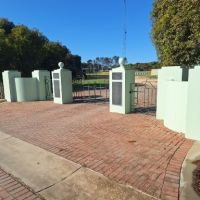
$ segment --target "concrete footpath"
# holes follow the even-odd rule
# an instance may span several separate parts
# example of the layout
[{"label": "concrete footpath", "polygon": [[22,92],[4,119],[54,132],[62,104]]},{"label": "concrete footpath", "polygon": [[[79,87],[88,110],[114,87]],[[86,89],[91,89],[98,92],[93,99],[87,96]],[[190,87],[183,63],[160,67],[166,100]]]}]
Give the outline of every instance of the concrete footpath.
[{"label": "concrete footpath", "polygon": [[180,200],[200,200],[200,197],[194,189],[193,186],[196,183],[193,183],[194,179],[193,178],[193,173],[197,168],[198,167],[196,163],[200,163],[200,142],[195,142],[191,149],[189,151],[183,163],[182,167],[180,185]]},{"label": "concrete footpath", "polygon": [[51,200],[154,200],[156,199],[131,187],[114,182],[102,175],[63,158],[47,151],[26,142],[20,140],[4,133],[0,132],[0,167],[7,172],[11,174],[33,190],[37,194],[41,195],[44,199]]}]

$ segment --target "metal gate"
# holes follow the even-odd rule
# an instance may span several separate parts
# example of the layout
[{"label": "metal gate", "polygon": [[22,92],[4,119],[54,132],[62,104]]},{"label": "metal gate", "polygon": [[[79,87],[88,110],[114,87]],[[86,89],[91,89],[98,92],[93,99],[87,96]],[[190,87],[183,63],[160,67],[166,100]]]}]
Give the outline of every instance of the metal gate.
[{"label": "metal gate", "polygon": [[108,102],[109,100],[109,85],[108,81],[106,81],[101,84],[84,84],[83,80],[73,80],[73,98],[74,102],[85,102],[83,103],[92,102]]},{"label": "metal gate", "polygon": [[[154,113],[156,110],[157,90],[157,86],[151,82],[149,81],[144,81],[146,82],[136,83],[132,83],[134,89],[132,91],[132,104],[133,112],[150,113]],[[109,102],[109,85],[108,81],[104,81],[106,82],[102,84],[86,84],[81,80],[73,80],[73,98],[74,102],[80,103],[85,102],[83,103],[92,102]]]},{"label": "metal gate", "polygon": [[156,84],[154,84],[149,81],[144,81],[146,82],[138,83],[133,83],[135,87],[134,86],[133,97],[133,102],[132,107],[134,108],[134,112],[149,112],[153,113],[156,111],[157,97],[157,88]]},{"label": "metal gate", "polygon": [[4,99],[5,98],[4,95],[4,90],[3,83],[0,82],[0,99]]}]

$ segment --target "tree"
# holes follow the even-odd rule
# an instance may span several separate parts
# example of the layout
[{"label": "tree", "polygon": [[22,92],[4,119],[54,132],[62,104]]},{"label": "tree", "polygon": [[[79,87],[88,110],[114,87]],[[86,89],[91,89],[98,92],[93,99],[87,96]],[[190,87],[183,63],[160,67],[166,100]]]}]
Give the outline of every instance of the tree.
[{"label": "tree", "polygon": [[12,23],[14,22],[11,22],[4,18],[3,17],[0,21],[0,29],[3,29],[7,35],[8,34],[11,32],[12,28],[13,28],[16,26]]},{"label": "tree", "polygon": [[66,64],[65,59],[66,55],[70,54],[70,52],[67,48],[67,47],[62,46],[60,43],[56,42],[46,42],[44,46],[45,51],[42,64],[41,65],[40,69],[47,69],[51,71],[58,67],[58,62],[62,61],[65,65],[66,67]]},{"label": "tree", "polygon": [[198,64],[200,61],[200,1],[198,0],[154,0],[152,14],[151,12],[152,26],[152,38],[155,45],[157,51],[158,57],[162,65],[181,65],[188,66]]},{"label": "tree", "polygon": [[39,31],[35,30],[29,30],[27,27],[23,26],[15,26],[8,37],[8,42],[11,47],[14,48],[14,54],[10,59],[11,65],[16,67],[19,71],[21,71],[23,76],[30,76],[32,71],[39,68],[45,56],[45,50],[44,46],[48,41]]},{"label": "tree", "polygon": [[81,57],[79,55],[75,55],[70,54],[66,55],[66,56],[64,61],[66,65],[66,68],[70,69],[72,72],[73,78],[77,76],[82,76],[82,72]]},{"label": "tree", "polygon": [[14,47],[11,45],[6,33],[7,32],[3,29],[0,29],[0,80],[2,80],[1,74],[4,70],[15,69],[16,69],[14,65],[13,64],[12,59],[14,58],[15,54]]},{"label": "tree", "polygon": [[51,42],[41,33],[35,29],[30,29],[23,25],[17,26],[12,23],[6,19],[0,19],[0,81],[1,79],[1,72],[5,70],[18,70],[22,72],[22,76],[30,76],[32,71],[39,69],[43,69],[51,71],[59,67],[56,65],[61,61],[65,63],[65,67],[72,70],[73,75],[77,74],[81,74],[81,57],[77,55],[72,55],[69,49],[65,46],[58,42]]},{"label": "tree", "polygon": [[120,64],[118,64],[119,60],[119,56],[113,56],[112,60],[113,66],[116,66]]}]

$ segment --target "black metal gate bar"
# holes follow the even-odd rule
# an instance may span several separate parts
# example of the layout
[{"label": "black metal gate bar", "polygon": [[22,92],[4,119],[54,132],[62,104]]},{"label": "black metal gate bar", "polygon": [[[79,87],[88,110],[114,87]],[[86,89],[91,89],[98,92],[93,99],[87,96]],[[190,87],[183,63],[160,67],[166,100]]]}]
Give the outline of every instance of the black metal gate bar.
[{"label": "black metal gate bar", "polygon": [[[132,95],[132,107],[132,111],[137,112],[155,112],[156,108],[157,87],[153,85],[150,81],[144,81],[146,82],[138,83],[132,83],[132,91],[130,91]],[[109,100],[109,86],[108,82],[105,84],[86,85],[83,84],[82,80],[74,80],[73,83],[73,94],[74,102],[96,102],[101,101],[108,102]]]},{"label": "black metal gate bar", "polygon": [[81,80],[73,80],[73,96],[74,102],[92,102],[105,101],[105,102],[109,100],[108,93],[109,95],[109,84],[104,81],[103,87],[102,84],[87,85],[83,84],[83,81]]},{"label": "black metal gate bar", "polygon": [[3,83],[0,82],[0,99],[4,99],[5,98],[4,95],[4,90]]},{"label": "black metal gate bar", "polygon": [[152,84],[151,82],[147,81],[140,83],[136,83],[135,85],[134,92],[133,90],[134,96],[132,106],[134,108],[134,112],[155,112],[156,108],[156,104],[157,104],[156,100],[157,92],[157,87]]}]

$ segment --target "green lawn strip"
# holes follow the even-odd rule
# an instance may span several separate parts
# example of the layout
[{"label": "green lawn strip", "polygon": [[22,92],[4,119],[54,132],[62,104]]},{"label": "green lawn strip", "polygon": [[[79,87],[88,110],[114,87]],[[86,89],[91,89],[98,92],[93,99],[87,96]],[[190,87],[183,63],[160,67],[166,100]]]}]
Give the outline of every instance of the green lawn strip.
[{"label": "green lawn strip", "polygon": [[101,87],[105,87],[105,86],[107,87],[109,83],[109,79],[91,79],[89,80],[84,80],[76,82],[73,83],[73,87],[79,89],[77,88],[85,87],[87,90],[87,87],[93,87],[95,86],[96,88]]}]

